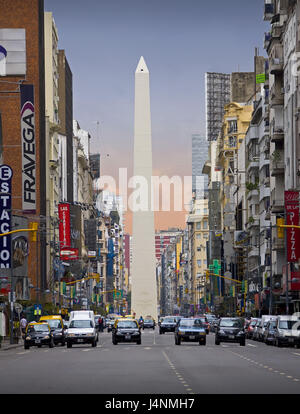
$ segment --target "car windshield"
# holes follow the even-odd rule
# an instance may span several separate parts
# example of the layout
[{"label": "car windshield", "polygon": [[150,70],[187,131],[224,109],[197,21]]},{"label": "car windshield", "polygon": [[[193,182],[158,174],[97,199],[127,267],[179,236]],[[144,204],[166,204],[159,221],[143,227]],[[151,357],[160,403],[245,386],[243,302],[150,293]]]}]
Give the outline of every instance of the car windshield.
[{"label": "car windshield", "polygon": [[180,321],[180,327],[201,327],[203,326],[202,321],[201,319],[184,319]]},{"label": "car windshield", "polygon": [[[295,330],[296,329],[298,328],[299,331],[299,328],[296,324],[300,322],[294,321],[283,320],[279,322],[279,329],[288,329],[288,330],[293,329],[293,326]],[[295,328],[294,326],[295,325]]]},{"label": "car windshield", "polygon": [[118,328],[132,329],[137,328],[137,326],[136,322],[132,321],[119,321],[117,327],[118,325]]},{"label": "car windshield", "polygon": [[69,328],[93,328],[93,324],[91,320],[75,320],[71,321]]},{"label": "car windshield", "polygon": [[29,333],[36,332],[49,332],[49,329],[47,324],[42,324],[40,325],[29,325],[28,328],[27,332]]},{"label": "car windshield", "polygon": [[154,322],[150,319],[147,319],[146,318],[145,323],[151,323]]},{"label": "car windshield", "polygon": [[253,321],[251,321],[250,326],[255,326],[257,323],[257,321],[255,320]]},{"label": "car windshield", "polygon": [[44,320],[44,322],[47,322],[49,324],[50,328],[60,329],[62,328],[61,323],[59,319],[52,319],[48,320]]},{"label": "car windshield", "polygon": [[220,327],[232,327],[237,328],[241,327],[241,322],[238,320],[229,320],[231,319],[227,320],[223,319],[220,323]]},{"label": "car windshield", "polygon": [[269,325],[269,330],[271,327],[271,329],[276,327],[276,321],[272,321],[274,322],[270,322]]},{"label": "car windshield", "polygon": [[167,318],[163,319],[163,322],[166,323],[174,323],[175,321],[175,319],[173,318]]}]

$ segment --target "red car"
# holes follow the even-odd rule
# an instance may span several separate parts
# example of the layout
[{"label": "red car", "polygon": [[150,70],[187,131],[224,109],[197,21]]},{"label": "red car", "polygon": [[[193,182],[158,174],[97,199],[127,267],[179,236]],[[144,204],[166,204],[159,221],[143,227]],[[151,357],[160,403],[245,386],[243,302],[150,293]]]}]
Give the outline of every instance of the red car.
[{"label": "red car", "polygon": [[252,339],[253,334],[255,326],[256,326],[258,319],[259,318],[251,318],[250,324],[248,326],[246,333],[246,335],[248,339]]}]

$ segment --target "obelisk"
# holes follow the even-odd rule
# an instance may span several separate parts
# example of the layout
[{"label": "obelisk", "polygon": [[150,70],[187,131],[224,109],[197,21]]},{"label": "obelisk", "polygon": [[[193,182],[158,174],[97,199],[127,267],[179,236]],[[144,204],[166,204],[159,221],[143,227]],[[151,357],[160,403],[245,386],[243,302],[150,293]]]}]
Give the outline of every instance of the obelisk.
[{"label": "obelisk", "polygon": [[150,315],[157,320],[157,296],[156,273],[155,248],[154,215],[151,204],[152,152],[151,118],[150,107],[150,90],[149,71],[143,57],[141,57],[135,72],[135,104],[134,127],[134,177],[142,177],[146,185],[139,189],[143,191],[148,203],[148,208],[135,209],[133,212],[133,239],[132,264],[131,285],[132,289],[131,306],[131,312],[136,314],[136,318],[143,317]]}]

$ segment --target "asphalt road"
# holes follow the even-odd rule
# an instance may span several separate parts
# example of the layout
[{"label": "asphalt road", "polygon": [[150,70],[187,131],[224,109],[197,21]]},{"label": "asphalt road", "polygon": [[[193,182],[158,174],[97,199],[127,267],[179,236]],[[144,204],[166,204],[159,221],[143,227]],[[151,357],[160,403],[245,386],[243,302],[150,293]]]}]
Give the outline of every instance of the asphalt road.
[{"label": "asphalt road", "polygon": [[265,394],[300,393],[300,350],[295,348],[278,348],[247,340],[245,348],[235,344],[222,344],[218,347],[214,343],[214,334],[207,335],[207,346],[200,346],[196,343],[183,344],[175,347],[173,334],[158,335],[158,331],[143,331],[141,345],[131,344],[112,345],[111,333],[101,333],[97,348],[93,348],[89,345],[77,345],[70,349],[59,346],[52,349],[44,347],[40,349],[34,347],[26,351],[22,348],[0,352],[0,394],[22,393],[49,394],[76,394],[80,393],[107,394],[213,394],[237,394],[246,393]]}]

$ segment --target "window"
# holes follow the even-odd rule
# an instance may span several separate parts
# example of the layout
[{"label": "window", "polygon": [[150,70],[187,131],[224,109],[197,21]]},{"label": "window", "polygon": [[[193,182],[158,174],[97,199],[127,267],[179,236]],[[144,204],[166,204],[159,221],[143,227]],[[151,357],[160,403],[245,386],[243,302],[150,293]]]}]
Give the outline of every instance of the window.
[{"label": "window", "polygon": [[203,221],[203,228],[204,230],[208,229],[208,222],[207,221]]},{"label": "window", "polygon": [[202,260],[197,260],[197,264],[199,268],[200,267],[202,266]]},{"label": "window", "polygon": [[201,223],[199,222],[197,223],[196,224],[196,229],[199,230],[201,229]]},{"label": "window", "polygon": [[201,234],[202,233],[196,235],[197,240],[201,240]]}]

